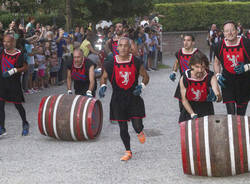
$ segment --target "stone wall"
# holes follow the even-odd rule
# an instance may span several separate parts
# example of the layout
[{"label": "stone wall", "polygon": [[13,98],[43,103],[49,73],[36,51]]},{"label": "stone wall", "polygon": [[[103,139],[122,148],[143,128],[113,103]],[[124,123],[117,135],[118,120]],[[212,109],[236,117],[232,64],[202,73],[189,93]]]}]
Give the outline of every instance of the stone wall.
[{"label": "stone wall", "polygon": [[207,53],[209,52],[209,48],[207,44],[207,31],[199,31],[195,32],[164,32],[162,36],[163,43],[162,41],[163,47],[163,56],[173,56],[177,50],[179,50],[182,46],[183,48],[183,40],[181,37],[182,35],[186,33],[190,33],[194,35],[195,39],[195,47],[196,47],[205,53]]}]

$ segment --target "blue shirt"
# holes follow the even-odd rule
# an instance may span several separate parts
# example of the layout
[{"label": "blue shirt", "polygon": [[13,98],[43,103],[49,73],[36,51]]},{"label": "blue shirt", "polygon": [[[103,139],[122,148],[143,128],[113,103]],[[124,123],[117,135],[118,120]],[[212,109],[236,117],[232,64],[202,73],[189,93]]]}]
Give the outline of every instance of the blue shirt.
[{"label": "blue shirt", "polygon": [[[62,38],[58,44],[57,42],[57,55],[58,57],[62,57],[63,56],[64,48],[63,50],[63,45],[67,46],[67,45],[66,41]],[[57,36],[56,41],[58,38]]]}]

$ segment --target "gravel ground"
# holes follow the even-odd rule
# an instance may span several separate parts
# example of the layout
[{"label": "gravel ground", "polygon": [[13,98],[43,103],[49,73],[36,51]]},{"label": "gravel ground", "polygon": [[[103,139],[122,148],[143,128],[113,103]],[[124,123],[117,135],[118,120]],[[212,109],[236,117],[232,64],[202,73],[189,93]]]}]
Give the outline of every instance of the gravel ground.
[{"label": "gravel ground", "polygon": [[[30,131],[30,135],[26,137],[21,137],[21,120],[16,110],[12,104],[6,104],[6,126],[8,135],[0,139],[0,184],[67,184],[71,183],[98,184],[157,184],[161,183],[178,184],[196,184],[203,183],[207,184],[224,183],[249,183],[249,178],[250,174],[244,174],[232,177],[220,178],[213,178],[183,175],[180,145],[180,135],[178,123],[178,101],[173,96],[177,83],[169,80],[170,69],[160,69],[162,70],[149,72],[150,78],[150,82],[144,92],[143,96],[145,103],[147,116],[144,120],[145,132],[147,136],[146,144],[142,145],[138,141],[135,133],[130,124],[129,129],[131,137],[131,145],[133,153],[133,158],[127,162],[122,162],[119,160],[124,152],[124,148],[119,136],[119,128],[117,124],[111,124],[108,119],[110,94],[111,90],[109,85],[106,96],[102,101],[104,113],[104,125],[100,136],[96,139],[92,141],[80,142],[69,142],[61,141],[41,135],[38,129],[37,120],[38,108],[41,98],[48,95],[62,93],[66,93],[66,85],[45,89],[43,92],[26,96],[26,103],[24,104],[27,114],[27,118],[31,126]],[[224,104],[215,104],[215,110],[217,114],[225,114],[226,110]],[[164,63],[172,66],[174,58],[170,57],[164,60]],[[249,107],[246,115],[250,115]]]}]

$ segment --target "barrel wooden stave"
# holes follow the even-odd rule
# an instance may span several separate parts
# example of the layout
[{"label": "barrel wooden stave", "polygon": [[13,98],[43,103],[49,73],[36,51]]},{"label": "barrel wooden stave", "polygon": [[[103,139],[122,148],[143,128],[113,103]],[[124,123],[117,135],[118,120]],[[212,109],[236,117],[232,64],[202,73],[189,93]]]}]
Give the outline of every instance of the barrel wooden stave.
[{"label": "barrel wooden stave", "polygon": [[[56,95],[54,96],[44,97],[41,101],[39,108],[38,117],[38,126],[41,134],[60,139],[70,141],[75,140],[82,141],[88,139],[94,139],[99,135],[101,131],[103,118],[102,117],[102,109],[101,102],[93,98],[89,98],[84,96],[68,95]],[[95,123],[92,121],[93,107],[95,107],[99,113],[99,115]],[[94,123],[97,124],[97,130],[92,128]],[[57,106],[57,112],[54,111],[55,106]],[[72,104],[74,106],[72,109]],[[83,115],[85,111],[85,116]],[[56,118],[53,116],[56,115]]]},{"label": "barrel wooden stave", "polygon": [[[250,171],[248,164],[250,156],[249,157],[249,147],[247,152],[246,133],[247,132],[249,135],[249,128],[246,132],[245,125],[244,118],[247,118],[249,126],[249,117],[231,116],[231,123],[229,122],[230,116],[222,115],[214,115],[204,118],[200,118],[191,122],[184,122],[180,123],[181,133],[181,146],[182,152],[183,170],[185,174],[188,174],[204,176],[230,176],[244,173]],[[208,121],[205,125],[205,119]],[[207,138],[205,138],[205,134],[207,134]],[[206,141],[208,143],[206,146]],[[229,125],[231,125],[231,129]]]}]

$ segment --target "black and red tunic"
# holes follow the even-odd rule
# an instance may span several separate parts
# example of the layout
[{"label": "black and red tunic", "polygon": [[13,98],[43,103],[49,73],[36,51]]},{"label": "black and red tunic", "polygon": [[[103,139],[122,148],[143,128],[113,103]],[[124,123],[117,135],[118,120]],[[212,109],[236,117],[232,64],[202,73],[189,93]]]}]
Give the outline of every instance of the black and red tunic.
[{"label": "black and red tunic", "polygon": [[[74,67],[74,61],[70,62],[68,66],[68,69],[71,70],[71,77],[74,82],[74,86],[75,94],[80,95],[86,95],[86,92],[89,88],[90,81],[89,80],[89,70],[92,65],[96,66],[92,61],[86,58],[84,58],[83,65],[79,68]],[[95,83],[95,87],[93,91],[92,90],[92,95],[95,96],[96,86],[97,88],[96,80]]]},{"label": "black and red tunic", "polygon": [[229,46],[226,44],[225,40],[222,40],[215,48],[215,52],[216,56],[221,62],[223,70],[222,74],[225,78],[225,88],[222,88],[222,92],[223,102],[226,103],[246,103],[249,101],[250,95],[250,72],[245,72],[241,74],[236,74],[235,70],[234,72],[234,67],[240,65],[242,62],[242,64],[246,64],[250,63],[250,40],[247,39],[243,37],[240,37],[240,39],[239,43],[235,45]]},{"label": "black and red tunic", "polygon": [[111,50],[113,54],[113,56],[115,56],[119,54],[119,52],[117,48],[118,46],[118,40],[113,40],[115,39],[111,38]]},{"label": "black and red tunic", "polygon": [[16,52],[12,54],[8,53],[5,49],[0,52],[0,61],[1,63],[0,68],[1,66],[0,73],[0,100],[2,100],[13,103],[20,103],[24,102],[24,98],[23,94],[20,80],[21,74],[17,73],[7,78],[3,78],[2,75],[5,72],[13,68],[18,68],[22,67],[25,61],[23,55],[20,50],[16,49]]},{"label": "black and red tunic", "polygon": [[[194,48],[193,52],[188,54],[186,54],[183,52],[183,48],[181,49],[177,52],[176,53],[175,55],[178,61],[179,65],[179,70],[181,77],[185,71],[189,69],[189,62],[192,56],[197,52],[198,52],[198,49],[196,48]],[[175,92],[174,97],[181,101],[180,87],[178,82],[178,85]]]},{"label": "black and red tunic", "polygon": [[177,52],[176,53],[175,55],[178,61],[179,65],[179,71],[181,75],[187,70],[189,69],[189,64],[190,58],[199,50],[196,48],[194,48],[192,53],[186,54],[183,52],[183,48],[181,49]]},{"label": "black and red tunic", "polygon": [[[211,89],[211,80],[214,73],[210,71],[209,70],[202,80],[196,80],[191,78],[191,70],[187,70],[183,76],[183,83],[186,89],[186,97],[190,104],[194,112],[195,113],[200,117],[201,117],[214,114],[214,110],[212,102],[207,102],[207,97],[209,90],[210,87]],[[179,122],[186,121],[192,118],[188,112],[187,112],[185,108],[183,108],[180,115],[179,120]]]},{"label": "black and red tunic", "polygon": [[136,118],[140,119],[145,117],[145,110],[144,103],[143,99],[139,96],[133,95],[133,91],[138,84],[139,71],[141,66],[141,61],[135,57],[134,58],[131,54],[128,62],[122,63],[119,62],[118,56],[114,56],[113,61],[104,61],[104,67],[108,74],[109,79],[111,83],[113,90],[112,96],[110,104],[110,120],[117,121],[128,121],[132,119],[136,119]]}]

